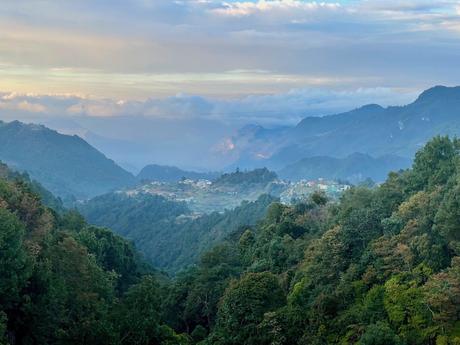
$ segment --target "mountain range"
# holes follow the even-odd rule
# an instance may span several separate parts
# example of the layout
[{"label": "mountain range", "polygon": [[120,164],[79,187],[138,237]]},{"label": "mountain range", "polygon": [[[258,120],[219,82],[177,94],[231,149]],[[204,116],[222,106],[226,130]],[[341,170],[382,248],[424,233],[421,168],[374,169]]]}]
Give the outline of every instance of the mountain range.
[{"label": "mountain range", "polygon": [[344,158],[355,153],[361,153],[376,157],[391,155],[409,159],[432,137],[439,134],[455,136],[460,134],[460,87],[437,86],[423,92],[414,102],[405,106],[390,107],[384,108],[376,104],[372,104],[344,113],[319,117],[306,117],[296,127],[277,129],[269,129],[259,126],[250,126],[243,129],[231,139],[233,151],[238,151],[239,160],[233,165],[245,168],[250,168],[266,166],[271,169],[280,170],[287,166],[306,158],[321,156]]},{"label": "mountain range", "polygon": [[[230,171],[236,168],[249,169],[267,167],[284,178],[295,180],[321,177],[343,179],[357,182],[368,177],[381,182],[389,171],[408,167],[414,153],[435,135],[460,135],[460,87],[437,86],[423,92],[413,103],[403,106],[385,108],[372,104],[344,113],[319,117],[307,117],[294,127],[265,128],[258,125],[249,125],[239,130],[235,136],[226,139],[220,149],[221,160],[231,162],[224,171]],[[41,125],[27,124],[15,121],[9,123],[0,121],[0,159],[16,170],[28,172],[30,176],[56,195],[64,199],[86,199],[135,184],[142,179],[166,181],[176,181],[183,177],[213,179],[218,175],[211,173],[198,173],[169,166],[150,165],[145,167],[137,178],[77,135],[65,135]],[[167,146],[163,147],[161,138],[156,138],[159,142],[156,149],[166,154]],[[201,153],[204,158],[209,152],[210,146]],[[132,155],[138,154],[133,150]]]},{"label": "mountain range", "polygon": [[313,180],[321,178],[332,180],[345,180],[354,184],[358,184],[368,178],[378,182],[385,180],[389,171],[397,171],[401,169],[409,168],[412,160],[401,157],[388,155],[375,158],[367,154],[355,153],[343,158],[336,158],[328,156],[318,156],[305,158],[287,166],[278,172],[279,177],[293,181],[298,181],[304,179]]}]

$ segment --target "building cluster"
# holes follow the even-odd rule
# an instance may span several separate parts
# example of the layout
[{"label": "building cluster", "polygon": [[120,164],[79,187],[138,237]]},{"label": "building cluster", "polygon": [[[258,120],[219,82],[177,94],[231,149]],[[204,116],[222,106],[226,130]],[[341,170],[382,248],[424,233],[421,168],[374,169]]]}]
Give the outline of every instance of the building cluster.
[{"label": "building cluster", "polygon": [[340,194],[352,187],[350,185],[341,183],[336,181],[331,181],[320,178],[316,180],[303,180],[296,182],[291,182],[287,188],[282,192],[280,196],[280,200],[282,203],[289,204],[308,199],[310,195],[316,192],[321,192],[325,193],[328,197],[333,198],[338,198]]}]

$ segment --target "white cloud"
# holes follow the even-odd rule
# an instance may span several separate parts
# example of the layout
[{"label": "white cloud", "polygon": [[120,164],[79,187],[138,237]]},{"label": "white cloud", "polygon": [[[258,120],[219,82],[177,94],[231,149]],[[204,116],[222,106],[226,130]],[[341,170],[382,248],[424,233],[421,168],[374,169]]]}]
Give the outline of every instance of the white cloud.
[{"label": "white cloud", "polygon": [[[21,1],[7,1],[0,7],[0,72],[2,76],[0,88],[24,92],[50,93],[54,92],[87,93],[100,97],[137,99],[153,94],[158,97],[175,95],[180,92],[222,97],[279,92],[310,87],[339,88],[411,87],[421,89],[436,84],[456,84],[460,78],[460,71],[457,67],[460,52],[459,39],[460,17],[458,1],[446,0],[303,1],[295,0],[222,1],[118,0],[114,1],[94,0],[58,2],[25,0]],[[265,73],[227,73],[237,71],[269,71]]]},{"label": "white cloud", "polygon": [[268,95],[252,95],[229,100],[200,97],[183,94],[165,98],[153,98],[142,101],[132,101],[109,99],[86,98],[69,95],[42,96],[38,95],[0,94],[0,109],[11,111],[16,111],[20,120],[24,113],[42,113],[52,117],[79,117],[83,116],[96,117],[131,116],[142,116],[163,119],[188,120],[193,119],[210,120],[224,122],[233,126],[240,126],[250,123],[256,123],[269,126],[276,125],[294,125],[304,117],[326,115],[349,110],[370,103],[378,103],[384,106],[405,104],[415,99],[417,93],[410,90],[395,90],[387,88],[363,88],[351,90],[308,89],[293,89],[288,92]]},{"label": "white cloud", "polygon": [[299,11],[316,11],[320,9],[336,9],[342,6],[338,3],[312,2],[308,2],[296,0],[260,0],[255,2],[224,2],[220,8],[213,9],[212,12],[220,15],[229,16],[246,16],[258,13],[271,12],[288,12],[293,14]]},{"label": "white cloud", "polygon": [[16,102],[11,102],[7,100],[9,99],[5,99],[5,101],[0,101],[0,109],[4,110],[23,111],[31,113],[45,113],[47,112],[47,108],[43,105],[38,103],[26,101],[25,100]]}]

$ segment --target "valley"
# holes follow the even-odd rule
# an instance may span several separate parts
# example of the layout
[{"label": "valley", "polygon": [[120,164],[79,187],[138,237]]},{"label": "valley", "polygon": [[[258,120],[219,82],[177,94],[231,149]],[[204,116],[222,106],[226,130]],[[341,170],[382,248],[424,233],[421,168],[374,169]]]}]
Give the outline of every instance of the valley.
[{"label": "valley", "polygon": [[0,345],[460,345],[460,0],[73,0],[3,0],[0,6]]}]

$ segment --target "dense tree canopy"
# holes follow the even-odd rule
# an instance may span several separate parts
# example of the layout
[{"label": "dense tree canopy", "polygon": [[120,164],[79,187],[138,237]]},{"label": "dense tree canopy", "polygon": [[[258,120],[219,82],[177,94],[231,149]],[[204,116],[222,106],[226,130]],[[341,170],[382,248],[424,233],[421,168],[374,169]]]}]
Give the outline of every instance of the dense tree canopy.
[{"label": "dense tree canopy", "polygon": [[[170,298],[181,288],[181,298],[187,300],[194,292],[212,281],[212,293],[220,295],[207,318],[197,317],[202,311],[172,321],[178,331],[187,331],[191,334],[198,328],[203,336],[193,340],[202,344],[446,344],[460,344],[460,277],[459,272],[460,236],[458,184],[460,180],[458,141],[443,137],[436,137],[417,154],[413,169],[390,174],[385,184],[373,188],[357,187],[345,192],[338,204],[313,195],[310,202],[288,207],[276,203],[271,206],[264,221],[258,225],[234,233],[215,255],[221,255],[221,260],[215,258],[212,265],[201,263],[194,269],[184,273],[173,282],[170,288]],[[221,266],[223,262],[232,262],[234,270],[221,275],[210,277],[207,272]],[[180,303],[177,315],[183,315],[183,310]]]},{"label": "dense tree canopy", "polygon": [[82,217],[74,212],[59,214],[44,206],[31,183],[1,166],[0,187],[0,344],[162,344],[187,344],[187,337],[178,335],[164,323],[161,301],[165,293],[160,275],[143,263],[131,244],[107,230],[87,225]]},{"label": "dense tree canopy", "polygon": [[386,182],[376,187],[355,187],[344,193],[339,202],[330,201],[317,194],[304,203],[289,206],[273,203],[269,208],[265,219],[256,225],[240,227],[203,254],[197,264],[189,267],[170,279],[149,270],[141,261],[131,245],[107,230],[90,226],[75,212],[59,215],[44,207],[27,184],[2,178],[0,184],[0,344],[111,344],[292,345],[354,344],[365,345],[395,344],[402,345],[452,345],[460,343],[460,250],[459,196],[460,166],[457,140],[438,136],[417,154],[413,169],[390,174]]}]

